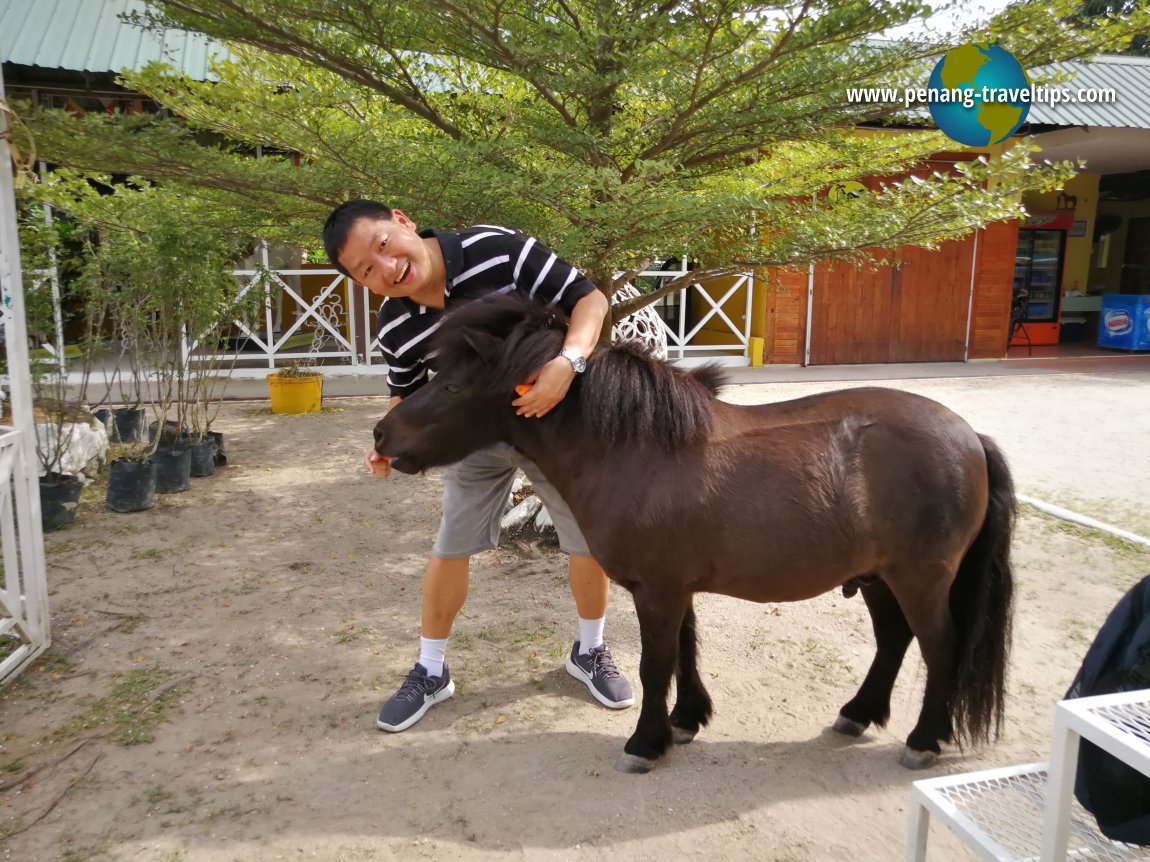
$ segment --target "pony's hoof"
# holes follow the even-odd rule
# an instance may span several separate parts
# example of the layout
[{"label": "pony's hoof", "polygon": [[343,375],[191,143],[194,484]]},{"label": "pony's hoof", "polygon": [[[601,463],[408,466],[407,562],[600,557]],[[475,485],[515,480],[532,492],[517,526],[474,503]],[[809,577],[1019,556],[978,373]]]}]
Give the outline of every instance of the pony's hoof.
[{"label": "pony's hoof", "polygon": [[692,742],[696,736],[698,732],[697,730],[693,731],[678,727],[672,726],[672,740],[675,745],[683,745]]},{"label": "pony's hoof", "polygon": [[908,769],[915,770],[919,770],[928,768],[932,766],[937,762],[939,755],[937,752],[929,751],[917,751],[905,746],[900,755],[899,760],[900,765]]},{"label": "pony's hoof", "polygon": [[656,761],[626,753],[623,753],[616,762],[615,767],[620,772],[631,774],[645,774],[651,771]]},{"label": "pony's hoof", "polygon": [[840,714],[836,719],[833,726],[833,730],[841,734],[852,737],[861,737],[867,728],[867,725],[848,718]]}]

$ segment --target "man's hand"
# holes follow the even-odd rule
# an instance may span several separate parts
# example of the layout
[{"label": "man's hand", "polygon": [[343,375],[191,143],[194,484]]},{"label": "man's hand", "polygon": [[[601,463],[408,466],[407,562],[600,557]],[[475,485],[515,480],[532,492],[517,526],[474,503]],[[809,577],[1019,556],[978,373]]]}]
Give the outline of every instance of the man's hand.
[{"label": "man's hand", "polygon": [[364,465],[368,472],[380,478],[385,479],[389,477],[391,473],[391,467],[390,458],[379,454],[374,448],[369,448],[366,452],[363,461]]},{"label": "man's hand", "polygon": [[564,398],[575,376],[575,372],[570,361],[560,355],[546,364],[537,374],[524,382],[531,387],[511,404],[517,408],[517,415],[532,418],[542,418]]}]

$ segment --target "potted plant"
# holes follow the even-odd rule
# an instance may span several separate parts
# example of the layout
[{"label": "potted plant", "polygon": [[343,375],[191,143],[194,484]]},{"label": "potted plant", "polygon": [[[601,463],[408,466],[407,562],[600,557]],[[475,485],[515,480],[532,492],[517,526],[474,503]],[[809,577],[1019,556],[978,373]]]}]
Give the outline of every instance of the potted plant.
[{"label": "potted plant", "polygon": [[[31,264],[32,285],[26,299],[35,432],[35,448],[39,464],[42,527],[49,532],[73,523],[87,477],[107,455],[108,441],[103,425],[95,420],[86,401],[94,358],[102,346],[101,332],[107,309],[104,295],[92,285],[90,271],[75,252],[85,240],[70,221],[53,219],[48,212],[28,201],[21,200],[21,240],[23,257]],[[68,333],[79,336],[66,343]]]},{"label": "potted plant", "polygon": [[217,263],[220,279],[214,283],[215,289],[200,290],[183,305],[189,364],[189,384],[187,388],[186,419],[192,459],[191,473],[194,478],[213,474],[216,466],[226,464],[223,433],[211,429],[222,404],[222,394],[231,369],[240,357],[238,351],[230,351],[228,338],[237,320],[250,320],[263,306],[263,291],[254,289],[237,293],[229,262],[221,258]]},{"label": "potted plant", "polygon": [[106,508],[116,512],[127,513],[149,509],[154,505],[156,490],[156,468],[152,460],[158,439],[147,434],[147,415],[154,388],[145,385],[150,364],[147,331],[154,313],[139,288],[141,270],[146,270],[148,262],[139,236],[130,232],[104,228],[98,245],[92,250],[90,266],[108,299],[108,312],[120,347],[108,386],[110,393],[115,382],[119,382],[119,396],[124,405],[114,410],[109,425],[112,442],[105,499]]},{"label": "potted plant", "polygon": [[190,487],[193,449],[214,455],[208,436],[213,395],[218,390],[219,342],[223,329],[231,324],[238,306],[255,303],[259,298],[237,299],[237,285],[230,271],[246,239],[228,228],[205,229],[203,215],[188,208],[198,205],[161,189],[148,187],[133,191],[118,191],[116,197],[126,223],[129,219],[133,229],[117,231],[113,241],[122,249],[123,281],[117,296],[117,306],[131,349],[135,380],[147,379],[147,397],[152,406],[151,460],[156,464],[158,493],[176,493]]},{"label": "potted plant", "polygon": [[[130,294],[121,294],[113,284],[109,284],[110,293],[118,300],[115,304],[114,325],[118,338],[119,352],[107,383],[109,394],[117,383],[119,406],[112,409],[109,424],[110,438],[116,442],[132,444],[146,441],[148,424],[144,383],[146,376],[145,355],[138,341],[142,328],[142,316],[147,313],[129,300]],[[123,374],[126,365],[127,375]]]},{"label": "potted plant", "polygon": [[[53,171],[36,186],[39,197],[63,209],[99,237],[93,252],[108,298],[112,332],[119,338],[121,354],[110,388],[123,367],[127,373],[119,378],[121,400],[128,404],[118,439],[118,461],[138,465],[147,460],[162,464],[166,452],[175,453],[175,460],[188,462],[188,476],[167,487],[162,480],[159,490],[180,490],[190,484],[190,458],[177,454],[209,434],[210,415],[202,411],[212,387],[205,379],[214,371],[196,356],[195,343],[207,341],[217,348],[213,333],[230,324],[237,304],[237,285],[230,271],[247,241],[242,214],[220,210],[216,202],[188,196],[177,189],[151,185],[137,177],[121,183],[107,177]],[[139,413],[147,405],[155,433],[148,435]],[[249,302],[258,303],[263,297],[254,295]]]},{"label": "potted plant", "polygon": [[323,374],[315,365],[292,361],[287,367],[267,375],[272,412],[301,414],[319,411],[321,407]]}]

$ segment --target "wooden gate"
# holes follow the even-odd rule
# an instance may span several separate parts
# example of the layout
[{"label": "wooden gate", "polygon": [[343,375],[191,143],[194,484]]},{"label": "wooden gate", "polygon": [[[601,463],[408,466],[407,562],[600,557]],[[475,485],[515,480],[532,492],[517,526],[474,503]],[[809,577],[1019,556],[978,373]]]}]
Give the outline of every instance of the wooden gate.
[{"label": "wooden gate", "polygon": [[810,364],[847,364],[905,362],[961,361],[966,358],[967,321],[970,305],[975,239],[974,234],[962,240],[945,243],[936,251],[904,246],[897,252],[898,266],[883,266],[873,270],[841,264],[817,266],[815,273],[811,318],[808,324],[811,332]]}]

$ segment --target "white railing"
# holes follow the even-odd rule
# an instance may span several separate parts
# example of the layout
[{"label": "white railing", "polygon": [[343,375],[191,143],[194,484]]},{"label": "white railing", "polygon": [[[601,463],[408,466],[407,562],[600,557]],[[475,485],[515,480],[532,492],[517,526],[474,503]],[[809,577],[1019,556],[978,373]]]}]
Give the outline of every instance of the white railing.
[{"label": "white railing", "polygon": [[0,426],[0,562],[4,566],[0,573],[0,684],[11,679],[50,645],[47,579],[43,544],[32,410],[32,396],[22,278],[13,185],[12,157],[8,142],[9,120],[3,109],[4,84],[0,72],[0,314],[9,373],[7,385],[12,418]]},{"label": "white railing", "polygon": [[[357,289],[351,281],[334,270],[315,270],[293,269],[271,270],[234,270],[236,276],[247,280],[240,290],[241,300],[251,289],[264,292],[263,310],[259,328],[237,318],[233,326],[258,349],[244,354],[265,357],[269,368],[275,368],[278,361],[311,358],[343,359],[358,365],[362,358],[356,346],[362,341],[357,337],[355,293]],[[285,279],[290,276],[324,276],[330,279],[314,299],[308,300]],[[282,325],[284,299],[290,300],[295,311],[294,320],[283,330]],[[305,347],[297,344],[296,334],[310,334]],[[362,301],[367,302],[367,292],[360,288]]]},{"label": "white railing", "polygon": [[0,563],[3,567],[0,577],[0,684],[19,672],[50,644],[46,575],[40,526],[39,499],[32,496],[24,471],[24,461],[37,458],[35,453],[28,451],[29,439],[24,431],[0,425]]},{"label": "white railing", "polygon": [[[260,294],[260,312],[252,319],[233,319],[233,335],[243,344],[234,352],[208,354],[194,339],[186,338],[182,349],[194,358],[257,363],[273,370],[291,362],[325,360],[383,371],[387,368],[374,326],[381,300],[332,268],[269,268],[267,246],[262,245],[259,266],[232,270],[237,282],[237,300],[243,301],[253,292]],[[746,273],[702,283],[693,282],[633,315],[633,324],[641,317],[643,328],[657,327],[666,338],[665,358],[684,365],[706,360],[730,364],[748,364],[750,327],[754,283],[752,274]],[[676,269],[647,270],[639,273],[637,279],[672,279],[689,273],[685,261]],[[303,276],[314,281],[307,291],[298,284]],[[694,343],[706,328],[709,338]],[[49,280],[42,272],[36,287]],[[616,331],[630,332],[626,323]],[[732,306],[742,313],[731,313]]]},{"label": "white railing", "polygon": [[[267,247],[260,248],[261,266],[232,271],[239,283],[240,300],[253,291],[263,292],[262,311],[258,320],[234,320],[234,329],[247,343],[241,353],[215,354],[214,359],[255,360],[273,369],[285,363],[311,359],[337,360],[355,366],[386,367],[374,324],[381,300],[332,268],[269,268]],[[748,361],[753,284],[753,276],[748,273],[731,277],[731,284],[716,288],[716,282],[690,284],[653,306],[667,337],[667,359],[686,363],[696,359],[744,364]],[[645,278],[674,278],[688,273],[685,264],[680,268],[642,271],[638,276]],[[326,279],[312,298],[292,282],[301,277]],[[706,327],[711,334],[710,343],[692,343]],[[728,310],[733,302],[743,311],[734,320]],[[199,345],[187,342],[185,349],[195,351]]]},{"label": "white railing", "polygon": [[[235,319],[233,327],[247,343],[238,354],[217,354],[213,358],[257,359],[266,362],[269,369],[285,362],[316,359],[332,359],[345,361],[353,365],[369,365],[383,356],[374,333],[373,319],[379,304],[365,288],[360,287],[333,268],[270,268],[267,243],[262,243],[259,248],[260,262],[259,267],[232,270],[239,284],[238,300],[243,300],[253,291],[263,293],[262,310],[258,321]],[[303,276],[327,279],[312,299],[292,282]],[[199,345],[186,343],[184,349],[193,350]],[[288,319],[285,304],[291,312],[290,323],[283,325]],[[310,335],[301,344],[300,335]]]},{"label": "white railing", "polygon": [[[711,283],[706,284],[695,282],[679,291],[680,312],[675,329],[667,325],[668,339],[668,359],[683,361],[694,355],[712,359],[724,356],[732,358],[749,357],[750,328],[753,294],[753,275],[747,273],[735,277],[733,282],[717,300],[712,294],[715,289]],[[691,343],[708,323],[717,319],[726,325],[719,328],[722,337],[734,340],[695,344]],[[723,307],[741,291],[745,293],[745,307],[740,324],[733,321]],[[692,307],[692,300],[697,297],[708,307],[706,311],[688,327],[689,311]]]},{"label": "white railing", "polygon": [[[701,361],[743,365],[749,364],[750,348],[750,332],[754,286],[753,275],[748,272],[702,282],[693,282],[636,314],[642,314],[652,307],[657,314],[666,338],[666,358],[680,364],[693,364]],[[677,268],[642,271],[637,278],[656,278],[655,286],[690,273],[685,257]],[[737,323],[724,309],[732,304],[743,310]],[[705,327],[710,339],[693,343]],[[699,308],[706,309],[696,317]]]}]

